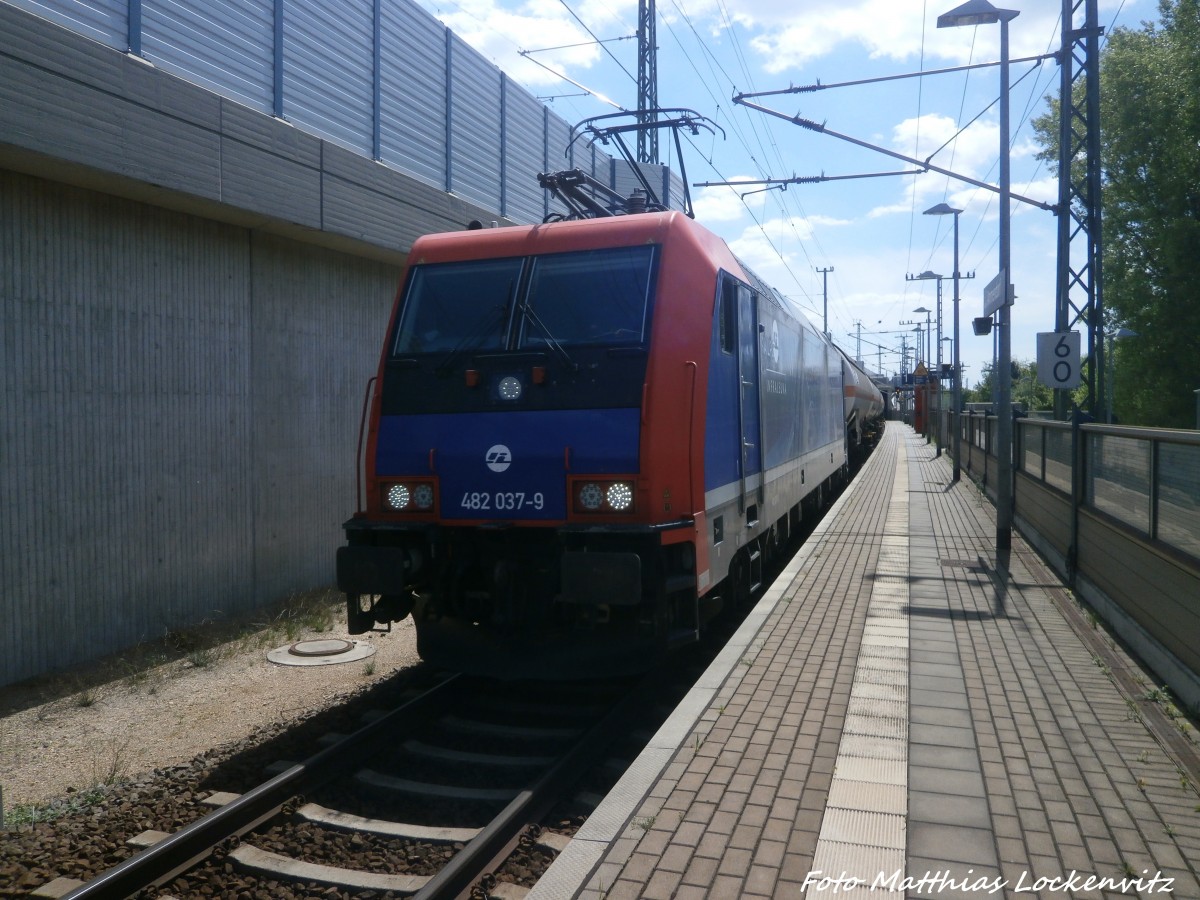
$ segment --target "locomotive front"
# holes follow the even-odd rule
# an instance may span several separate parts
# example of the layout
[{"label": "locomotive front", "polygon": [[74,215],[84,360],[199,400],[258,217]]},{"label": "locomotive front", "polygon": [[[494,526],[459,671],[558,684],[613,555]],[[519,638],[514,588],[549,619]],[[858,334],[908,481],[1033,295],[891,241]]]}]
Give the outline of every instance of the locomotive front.
[{"label": "locomotive front", "polygon": [[488,229],[422,238],[413,248],[392,319],[372,403],[366,455],[365,507],[346,523],[347,544],[338,551],[338,585],[347,595],[350,632],[359,633],[413,614],[422,658],[451,668],[517,677],[590,675],[605,667],[625,669],[647,663],[671,627],[667,596],[673,583],[694,595],[694,550],[664,534],[681,529],[690,538],[691,520],[651,521],[641,472],[645,425],[643,415],[662,248],[660,216],[649,215],[633,230],[621,222],[569,222],[523,228]]}]

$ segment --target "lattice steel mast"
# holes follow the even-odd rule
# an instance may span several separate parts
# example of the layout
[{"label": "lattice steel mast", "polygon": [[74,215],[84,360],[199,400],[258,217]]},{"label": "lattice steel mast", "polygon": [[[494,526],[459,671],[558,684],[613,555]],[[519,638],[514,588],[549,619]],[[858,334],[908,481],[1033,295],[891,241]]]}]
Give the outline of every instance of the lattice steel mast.
[{"label": "lattice steel mast", "polygon": [[[1058,248],[1055,331],[1068,332],[1082,322],[1087,328],[1086,369],[1082,380],[1087,386],[1087,397],[1080,406],[1097,420],[1105,406],[1104,363],[1105,359],[1102,281],[1099,44],[1103,29],[1098,25],[1097,0],[1062,0],[1062,48],[1060,64]],[[1068,391],[1058,390],[1055,399],[1056,418],[1065,418],[1069,404]],[[1082,93],[1076,94],[1076,84],[1083,83]],[[1078,159],[1083,164],[1080,171],[1073,165]]]},{"label": "lattice steel mast", "polygon": [[[655,121],[656,115],[653,111],[658,109],[656,46],[656,19],[655,0],[639,0],[638,47],[638,123],[648,125]],[[637,146],[637,159],[639,163],[658,164],[658,130],[653,128],[645,128],[638,133]]]}]

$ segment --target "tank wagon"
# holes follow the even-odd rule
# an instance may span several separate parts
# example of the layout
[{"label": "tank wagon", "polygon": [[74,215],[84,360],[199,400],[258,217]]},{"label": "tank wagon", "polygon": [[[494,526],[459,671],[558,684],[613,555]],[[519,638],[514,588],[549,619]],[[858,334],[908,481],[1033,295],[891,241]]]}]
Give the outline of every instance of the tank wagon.
[{"label": "tank wagon", "polygon": [[569,677],[648,667],[670,647],[695,640],[720,608],[749,599],[771,558],[847,476],[852,457],[872,444],[884,401],[869,378],[790,302],[741,263],[721,239],[681,212],[650,209],[644,212],[429,235],[415,242],[408,259],[367,406],[359,510],[344,525],[347,541],[337,554],[338,585],[347,597],[350,632],[357,633],[413,615],[421,657],[448,668],[519,677]]}]

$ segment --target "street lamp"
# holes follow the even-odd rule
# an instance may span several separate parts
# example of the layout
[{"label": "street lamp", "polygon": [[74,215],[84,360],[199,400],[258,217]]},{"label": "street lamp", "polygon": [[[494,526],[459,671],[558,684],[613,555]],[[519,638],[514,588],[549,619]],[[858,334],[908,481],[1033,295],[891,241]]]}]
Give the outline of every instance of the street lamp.
[{"label": "street lamp", "polygon": [[[930,325],[931,310],[921,306],[912,311],[926,314],[926,322],[925,331],[926,339],[925,360],[927,367],[931,364],[931,344],[929,337],[931,332]],[[926,272],[921,275],[910,277],[914,280],[937,279],[940,290],[940,280],[942,276],[930,272]]]},{"label": "street lamp", "polygon": [[[912,330],[917,333],[917,339],[914,357],[920,357],[924,352],[924,363],[928,373],[928,352],[923,350],[925,342],[923,336],[925,329],[918,322]],[[924,387],[917,384],[917,377],[923,377],[916,375],[916,366],[914,366],[913,391],[913,408],[915,421],[917,394]],[[923,403],[924,413],[924,433],[929,443],[929,417],[927,405]]]},{"label": "street lamp", "polygon": [[999,214],[999,272],[1003,293],[998,312],[998,341],[997,502],[996,551],[1011,550],[1013,477],[1012,473],[1011,348],[1010,306],[1012,297],[1011,278],[1011,196],[1009,130],[1009,22],[1020,13],[1016,10],[998,9],[987,0],[970,0],[937,18],[937,28],[969,26],[1000,23],[999,168]]},{"label": "street lamp", "polygon": [[1106,413],[1106,424],[1113,424],[1113,405],[1115,385],[1114,345],[1116,340],[1140,336],[1138,332],[1123,327],[1108,333],[1108,357],[1107,361],[1108,375],[1108,383]]},{"label": "street lamp", "polygon": [[925,211],[923,215],[953,215],[953,345],[954,396],[953,407],[953,473],[952,480],[956,482],[960,480],[960,469],[961,429],[960,412],[962,405],[962,396],[959,330],[960,273],[959,268],[959,216],[963,210],[954,208],[943,202]]},{"label": "street lamp", "polygon": [[[927,270],[916,276],[905,276],[909,280],[936,280],[937,286],[937,313],[938,335],[936,369],[930,358],[933,356],[932,350],[927,350],[927,367],[935,374],[937,391],[937,416],[935,427],[937,437],[935,457],[940,457],[941,453],[941,352],[941,288],[943,276]],[[927,346],[929,342],[930,326],[930,310],[924,307],[918,307],[914,312],[924,312],[926,316]],[[930,396],[926,390],[927,401]]]}]

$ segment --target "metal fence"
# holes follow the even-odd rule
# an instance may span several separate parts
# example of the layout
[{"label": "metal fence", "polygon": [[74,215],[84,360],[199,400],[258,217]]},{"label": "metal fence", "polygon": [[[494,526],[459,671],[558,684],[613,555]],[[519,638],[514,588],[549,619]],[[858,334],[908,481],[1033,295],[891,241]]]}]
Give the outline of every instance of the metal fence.
[{"label": "metal fence", "polygon": [[1200,432],[1086,424],[1080,425],[1078,438],[1074,438],[1071,424],[1026,418],[1017,419],[1015,470],[1070,496],[1077,451],[1081,468],[1080,505],[1110,517],[1148,541],[1159,543],[1200,563]]},{"label": "metal fence", "polygon": [[[1200,712],[1200,432],[1063,422],[1033,417],[1018,417],[1012,434],[1014,520],[1028,539],[1082,598],[1140,655],[1186,705]],[[996,417],[977,409],[961,414],[961,467],[995,499],[997,467]],[[934,435],[953,437],[953,418],[947,415]]]},{"label": "metal fence", "polygon": [[[1019,417],[1015,420],[1013,469],[1070,498],[1075,488],[1073,481],[1076,466],[1081,475],[1077,505],[1105,515],[1149,540],[1200,563],[1200,432],[1084,423],[1076,436],[1070,423],[1032,417]],[[996,457],[996,416],[970,409],[961,416],[961,440],[988,457]],[[947,443],[953,432],[952,414],[946,412],[940,432]]]}]

